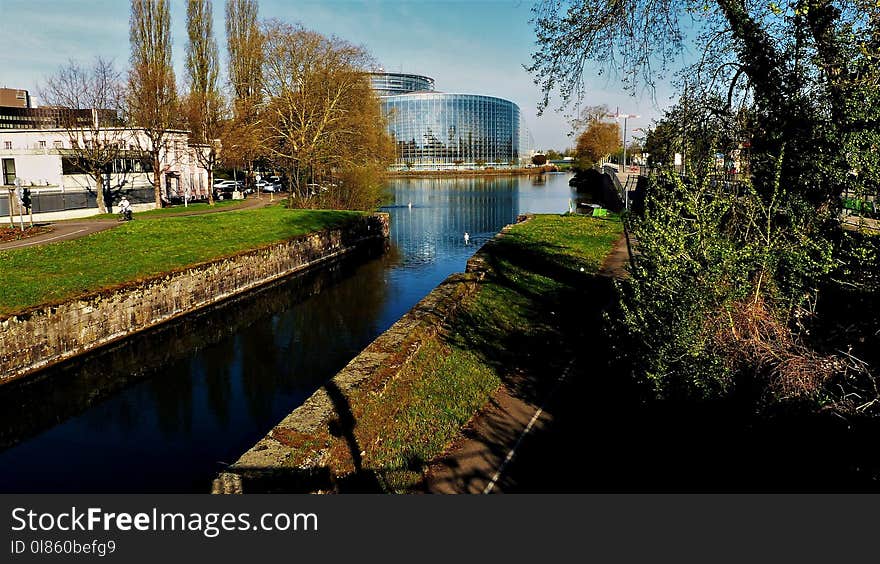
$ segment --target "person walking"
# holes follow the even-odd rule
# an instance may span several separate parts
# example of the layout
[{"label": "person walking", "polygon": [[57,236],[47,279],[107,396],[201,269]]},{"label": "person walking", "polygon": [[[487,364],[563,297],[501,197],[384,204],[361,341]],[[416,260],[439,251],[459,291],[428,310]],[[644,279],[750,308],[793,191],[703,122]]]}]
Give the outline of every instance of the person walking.
[{"label": "person walking", "polygon": [[130,202],[124,195],[119,204],[120,208],[120,213],[123,219],[127,221],[132,219],[132,208]]},{"label": "person walking", "polygon": [[470,237],[469,233],[465,231],[464,235],[464,239],[465,245],[469,245]]}]

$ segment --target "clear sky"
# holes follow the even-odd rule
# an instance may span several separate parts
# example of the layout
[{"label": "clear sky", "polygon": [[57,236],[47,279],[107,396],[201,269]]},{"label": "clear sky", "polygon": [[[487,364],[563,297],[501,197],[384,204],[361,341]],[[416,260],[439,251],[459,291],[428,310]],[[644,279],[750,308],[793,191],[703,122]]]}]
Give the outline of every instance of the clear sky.
[{"label": "clear sky", "polygon": [[[532,1],[521,0],[408,0],[362,1],[340,0],[306,1],[260,0],[260,17],[297,22],[328,35],[335,35],[366,47],[387,71],[423,74],[435,78],[438,91],[495,95],[517,102],[538,148],[562,149],[573,144],[564,114],[548,109],[541,118],[535,114],[540,93],[531,76],[523,69],[536,45],[530,20]],[[0,52],[0,86],[29,89],[33,95],[39,82],[71,58],[85,62],[98,55],[114,59],[119,67],[126,67],[129,55],[128,36],[129,2],[122,0],[0,0],[0,32],[4,45]],[[657,88],[656,105],[649,94],[635,97],[621,91],[618,81],[593,74],[587,78],[587,94],[583,105],[605,104],[622,112],[642,115],[639,119],[629,120],[629,130],[645,126],[660,115],[674,93],[666,84]],[[186,41],[184,0],[172,0],[173,52],[179,85],[183,75],[183,58]],[[214,0],[215,29],[222,60],[226,59],[223,17],[225,0]]]}]

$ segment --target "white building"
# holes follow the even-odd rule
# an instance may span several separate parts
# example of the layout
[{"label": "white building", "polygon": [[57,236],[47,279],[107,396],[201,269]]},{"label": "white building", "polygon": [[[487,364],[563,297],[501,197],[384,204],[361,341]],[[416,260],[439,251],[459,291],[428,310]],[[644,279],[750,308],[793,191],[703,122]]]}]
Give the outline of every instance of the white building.
[{"label": "white building", "polygon": [[[23,187],[30,189],[34,213],[48,219],[55,217],[81,217],[98,213],[95,197],[95,181],[88,175],[83,173],[68,156],[74,140],[66,129],[0,129],[0,180],[7,190],[0,190],[0,218],[8,213],[8,197],[17,177]],[[143,130],[128,128],[101,128],[103,141],[111,140],[120,146],[119,158],[109,167],[105,182],[105,188],[109,187],[110,200],[118,200],[123,195],[141,208],[155,207],[152,164],[143,149],[150,146]],[[167,137],[167,142],[160,152],[160,190],[163,200],[174,201],[207,199],[209,188],[207,171],[199,163],[196,152],[201,148],[189,146],[186,131],[172,131]],[[91,139],[79,139],[78,143],[90,143]]]}]

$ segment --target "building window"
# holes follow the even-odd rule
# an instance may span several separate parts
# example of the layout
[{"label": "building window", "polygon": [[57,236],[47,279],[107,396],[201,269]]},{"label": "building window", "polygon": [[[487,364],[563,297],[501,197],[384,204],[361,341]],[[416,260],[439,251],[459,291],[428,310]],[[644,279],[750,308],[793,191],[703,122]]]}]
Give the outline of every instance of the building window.
[{"label": "building window", "polygon": [[10,141],[5,141],[4,144],[4,149],[9,150],[13,149],[12,148],[12,142]]},{"label": "building window", "polygon": [[77,166],[77,162],[72,158],[63,156],[61,160],[62,162],[62,175],[68,175],[81,174],[84,172]]},{"label": "building window", "polygon": [[59,140],[55,140],[53,144],[54,144],[54,148],[58,149],[62,149],[63,147],[63,142]]},{"label": "building window", "polygon": [[46,148],[46,142],[45,140],[41,140],[39,141],[38,142],[38,147],[41,148]]},{"label": "building window", "polygon": [[14,159],[2,159],[3,179],[4,185],[13,185],[16,177],[15,164]]}]

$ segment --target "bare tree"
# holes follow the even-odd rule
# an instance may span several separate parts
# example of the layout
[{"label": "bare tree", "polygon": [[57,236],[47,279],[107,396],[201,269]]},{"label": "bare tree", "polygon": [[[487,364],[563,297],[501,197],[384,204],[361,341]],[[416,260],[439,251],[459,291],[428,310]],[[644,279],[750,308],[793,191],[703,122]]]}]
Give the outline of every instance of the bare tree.
[{"label": "bare tree", "polygon": [[263,40],[258,21],[258,6],[256,0],[226,0],[226,30],[229,61],[229,80],[233,96],[232,102],[234,118],[227,130],[227,135],[224,144],[224,160],[231,164],[244,167],[248,172],[248,183],[251,179],[253,164],[261,152],[261,139],[259,117],[261,98],[263,52]]},{"label": "bare tree", "polygon": [[150,155],[153,166],[155,200],[157,207],[162,207],[161,180],[161,155],[168,150],[169,132],[179,124],[178,101],[171,57],[170,13],[168,0],[132,0],[130,24],[131,64],[128,85],[128,104],[129,118],[134,125],[142,129],[146,140],[146,146],[140,148]]},{"label": "bare tree", "polygon": [[218,87],[218,48],[213,32],[212,6],[210,0],[189,0],[187,8],[187,27],[189,41],[187,47],[186,67],[187,71],[188,93],[184,105],[185,113],[190,132],[190,139],[195,149],[194,153],[199,164],[208,171],[208,192],[209,204],[213,206],[213,169],[219,157],[219,145],[221,134],[222,100]]},{"label": "bare tree", "polygon": [[123,103],[124,91],[120,73],[115,70],[111,62],[98,57],[91,68],[85,68],[72,59],[55,74],[46,78],[40,89],[40,94],[45,103],[60,110],[60,126],[66,131],[69,148],[62,150],[62,155],[95,183],[97,205],[101,213],[107,213],[106,199],[110,187],[105,185],[105,175],[122,153],[126,145],[127,131],[119,126],[118,112]]},{"label": "bare tree", "polygon": [[578,137],[582,133],[595,121],[606,121],[614,117],[614,114],[607,105],[594,105],[585,107],[581,109],[579,114],[571,117],[569,121],[571,128],[570,136]]},{"label": "bare tree", "polygon": [[307,198],[313,190],[307,184],[338,184],[338,196],[332,202],[349,207],[361,207],[363,199],[357,196],[364,188],[378,184],[377,168],[384,168],[393,153],[393,148],[386,132],[376,96],[370,87],[365,69],[371,68],[372,59],[365,50],[337,38],[329,38],[303,28],[273,20],[266,23],[264,31],[265,43],[264,87],[267,100],[263,126],[269,158],[286,170],[292,184],[291,203],[294,197]]},{"label": "bare tree", "polygon": [[[856,182],[849,172],[847,153],[874,153],[868,140],[880,123],[870,103],[880,81],[880,5],[866,0],[797,0],[793,2],[751,2],[744,0],[649,0],[537,0],[533,11],[537,45],[528,69],[544,94],[538,109],[547,108],[551,93],[559,92],[564,105],[583,97],[585,72],[595,68],[618,75],[631,92],[642,86],[650,87],[679,64],[681,55],[695,45],[700,59],[679,73],[684,99],[720,100],[725,103],[721,108],[707,107],[717,115],[739,116],[747,109],[758,121],[741,135],[750,138],[750,177],[755,188],[770,203],[778,186],[797,186],[796,191],[810,206],[825,213],[838,205],[841,189]],[[880,171],[880,159],[875,158],[872,167]],[[688,21],[694,22],[695,33],[688,31]],[[847,142],[853,146],[839,150]]]}]

